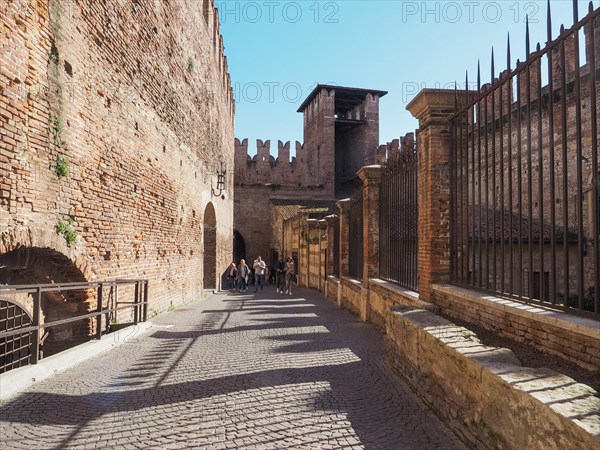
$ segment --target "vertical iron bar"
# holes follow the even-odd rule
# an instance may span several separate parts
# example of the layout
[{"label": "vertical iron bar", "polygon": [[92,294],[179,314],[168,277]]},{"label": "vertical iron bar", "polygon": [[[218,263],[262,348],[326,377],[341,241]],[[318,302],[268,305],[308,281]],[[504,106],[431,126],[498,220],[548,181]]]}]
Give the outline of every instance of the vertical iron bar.
[{"label": "vertical iron bar", "polygon": [[143,298],[144,304],[142,308],[143,313],[142,314],[142,321],[145,322],[147,321],[148,300],[149,288],[149,281],[147,280],[145,281],[144,282],[144,289]]},{"label": "vertical iron bar", "polygon": [[96,311],[98,314],[96,317],[96,339],[100,340],[102,333],[102,316],[101,311],[102,313],[103,295],[103,283],[100,283],[98,287],[97,294],[97,307]]},{"label": "vertical iron bar", "polygon": [[42,295],[41,290],[41,286],[38,286],[34,299],[33,317],[32,317],[35,330],[32,335],[32,343],[31,347],[32,351],[31,360],[31,364],[37,364],[39,360],[40,350],[40,333],[41,305]]},{"label": "vertical iron bar", "polygon": [[464,155],[465,159],[465,174],[463,183],[464,195],[464,202],[462,205],[462,218],[463,228],[460,229],[463,234],[464,246],[464,254],[462,266],[463,277],[462,275],[462,284],[469,283],[469,260],[471,255],[469,245],[469,161],[469,113],[470,109],[469,104],[471,100],[469,94],[469,76],[468,72],[465,72],[465,81],[466,101],[465,105],[467,108],[464,113],[465,117]]},{"label": "vertical iron bar", "polygon": [[114,299],[115,299],[114,303],[114,307],[115,309],[113,317],[114,317],[114,321],[117,322],[118,318],[117,316],[118,312],[117,307],[118,309],[119,301],[119,283],[118,280],[115,284],[115,290],[114,288],[115,295]]},{"label": "vertical iron bar", "polygon": [[138,311],[139,291],[139,281],[135,281],[134,296],[134,307],[133,305],[134,313],[134,325],[137,325],[138,321]]},{"label": "vertical iron bar", "polygon": [[[407,213],[404,218],[405,228],[403,243],[404,250],[406,254],[405,260],[405,265],[402,269],[403,275],[402,275],[404,287],[410,286],[410,282],[411,278],[410,274],[412,269],[411,260],[410,236],[412,228],[410,219],[411,215]],[[410,206],[410,199],[412,195],[412,185],[409,173],[410,167],[410,154],[407,149],[404,149],[404,167],[402,173],[403,184],[405,189],[403,201],[404,209],[408,210]]]},{"label": "vertical iron bar", "polygon": [[457,148],[456,111],[457,113],[457,88],[455,82],[454,93],[454,110],[455,116],[451,119],[449,124],[450,130],[449,136],[450,138],[450,159],[449,163],[450,185],[450,194],[449,198],[450,206],[450,267],[451,278],[454,282],[458,280],[457,274],[458,274],[456,261],[457,257],[457,238],[455,217],[456,201],[456,186],[457,182],[456,177],[456,171],[454,166],[456,158]]},{"label": "vertical iron bar", "polygon": [[500,160],[500,202],[501,206],[499,211],[500,215],[500,244],[501,248],[500,253],[501,257],[500,262],[500,292],[505,294],[505,281],[506,277],[505,270],[505,241],[506,237],[505,222],[505,217],[504,172],[504,108],[503,89],[504,77],[501,73],[499,81],[499,106],[500,114],[499,118]]},{"label": "vertical iron bar", "polygon": [[528,219],[528,287],[527,291],[529,299],[532,300],[534,295],[533,288],[533,281],[534,277],[533,270],[533,208],[532,175],[532,131],[531,108],[531,71],[530,52],[529,29],[529,23],[527,18],[526,47],[527,58],[526,63],[526,86],[527,134],[526,138],[527,154],[527,197]]},{"label": "vertical iron bar", "polygon": [[542,118],[542,67],[540,51],[540,45],[538,42],[537,47],[538,58],[537,61],[537,75],[536,83],[538,95],[537,110],[538,120],[537,124],[538,150],[538,199],[540,231],[539,232],[540,276],[540,301],[546,301],[545,283],[544,260],[545,231],[544,208],[544,196],[543,159]]},{"label": "vertical iron bar", "polygon": [[[517,154],[517,184],[518,206],[517,224],[518,248],[518,264],[519,284],[519,295],[520,299],[523,295],[523,284],[524,279],[523,274],[523,235],[522,231],[523,217],[523,208],[522,201],[523,197],[522,192],[522,123],[521,100],[521,82],[522,70],[517,70]],[[517,69],[520,65],[520,63],[517,59]]]},{"label": "vertical iron bar", "polygon": [[508,276],[509,286],[508,290],[511,295],[514,295],[514,259],[513,255],[514,251],[513,222],[514,213],[513,184],[512,132],[512,128],[513,80],[511,65],[510,33],[507,39],[507,60],[508,82],[507,90],[508,92],[507,111],[508,119],[508,137],[507,141],[508,147],[507,151],[508,155],[508,193],[509,215],[509,232],[508,237],[509,241],[509,274]]},{"label": "vertical iron bar", "polygon": [[489,199],[490,194],[489,187],[489,146],[488,123],[489,119],[488,112],[488,108],[489,92],[486,92],[484,98],[484,118],[483,122],[484,130],[485,167],[485,283],[484,288],[490,290],[490,247],[489,243],[490,237],[490,219],[489,214],[490,210]]},{"label": "vertical iron bar", "polygon": [[496,216],[497,212],[496,199],[496,146],[495,142],[496,138],[495,111],[495,91],[496,89],[494,79],[495,74],[494,59],[494,52],[492,47],[492,54],[491,71],[492,77],[491,81],[492,85],[491,90],[491,98],[492,102],[491,111],[492,115],[491,119],[492,123],[492,208],[493,218],[492,241],[493,258],[492,271],[493,277],[492,286],[494,291],[498,291],[497,280],[497,253],[496,230]]},{"label": "vertical iron bar", "polygon": [[[413,282],[414,290],[418,292],[418,216],[419,209],[418,194],[418,154],[415,147],[411,149],[412,153],[412,172],[413,194],[412,198],[413,210],[413,230],[411,238],[413,259]],[[414,145],[418,145],[416,142]]]},{"label": "vertical iron bar", "polygon": [[[472,251],[472,263],[471,278],[468,283],[473,286],[476,286],[476,277],[477,269],[476,265],[477,261],[476,248],[475,244],[476,236],[475,228],[476,220],[475,214],[476,192],[475,174],[476,170],[475,151],[475,131],[476,127],[475,106],[469,103],[469,109],[471,116],[471,154],[472,174],[471,189],[472,193],[471,198],[472,204],[471,208],[468,212],[471,218],[471,229],[470,244]],[[467,88],[469,85],[467,75]]]},{"label": "vertical iron bar", "polygon": [[[581,100],[579,44],[579,34],[578,30],[574,30],[574,51],[575,63],[574,84],[575,104],[576,124],[575,129],[576,133],[577,175],[577,223],[578,235],[577,239],[578,245],[577,274],[578,298],[578,309],[583,312],[584,304],[584,250],[585,238],[584,234],[583,209],[583,158]],[[578,5],[577,0],[573,0],[573,18],[575,25],[578,21]]]},{"label": "vertical iron bar", "polygon": [[[563,258],[564,296],[563,300],[566,311],[570,308],[569,303],[570,286],[569,285],[569,250],[568,246],[569,232],[568,201],[568,169],[567,136],[567,112],[566,97],[567,93],[566,88],[566,67],[565,42],[564,38],[560,40],[560,50],[561,98],[561,123],[562,145],[562,184],[563,206]],[[561,25],[561,37],[564,33],[564,25]]]},{"label": "vertical iron bar", "polygon": [[[556,169],[555,162],[554,123],[554,94],[553,53],[553,48],[548,48],[547,54],[548,58],[548,121],[549,161],[550,175],[549,179],[550,185],[549,189],[550,193],[550,205],[551,247],[550,251],[551,255],[550,284],[550,301],[554,306],[556,303],[557,283],[556,256],[556,206],[555,173]],[[549,44],[552,40],[552,25],[550,0],[548,0],[547,11],[547,38]]]},{"label": "vertical iron bar", "polygon": [[465,195],[467,188],[467,178],[466,174],[467,170],[465,162],[466,159],[467,149],[465,145],[465,140],[466,134],[465,125],[467,121],[465,117],[466,112],[460,112],[460,143],[461,148],[460,165],[460,208],[457,212],[457,217],[459,213],[461,218],[457,218],[460,224],[460,249],[461,261],[460,265],[461,275],[461,283],[465,284],[465,269],[468,265],[467,251],[467,246],[465,241],[466,233],[466,225],[464,213],[467,206]]},{"label": "vertical iron bar", "polygon": [[[599,238],[600,232],[599,228],[598,193],[598,141],[596,88],[595,27],[594,18],[589,23],[589,33],[588,37],[590,44],[590,55],[589,59],[590,71],[590,80],[591,84],[590,88],[591,94],[590,104],[591,124],[592,146],[592,180],[593,197],[592,204],[593,216],[592,220],[593,226],[594,260],[594,312],[600,315],[600,251]],[[593,11],[593,5],[590,0],[589,7],[589,14],[591,15]]]},{"label": "vertical iron bar", "polygon": [[385,207],[385,197],[384,193],[386,178],[387,171],[386,170],[387,166],[384,166],[382,177],[379,187],[379,197],[380,201],[379,206],[379,227],[380,245],[379,262],[380,276],[385,279],[385,267],[384,260],[386,240],[384,223]]},{"label": "vertical iron bar", "polygon": [[480,66],[478,61],[478,69],[477,82],[478,90],[477,111],[478,157],[478,219],[479,223],[478,234],[479,270],[478,279],[478,287],[483,288],[482,243],[483,234],[482,227],[482,184],[481,161],[481,118],[481,87]]}]

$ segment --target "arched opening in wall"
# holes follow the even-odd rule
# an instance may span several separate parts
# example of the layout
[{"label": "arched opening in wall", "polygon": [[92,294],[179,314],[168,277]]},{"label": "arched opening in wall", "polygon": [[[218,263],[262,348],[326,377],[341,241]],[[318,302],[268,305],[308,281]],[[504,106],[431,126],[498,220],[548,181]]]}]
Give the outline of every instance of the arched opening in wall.
[{"label": "arched opening in wall", "polygon": [[[61,253],[49,248],[29,247],[18,247],[11,251],[0,255],[0,285],[16,285],[61,284],[73,282],[83,282],[87,281],[84,275],[68,257]],[[78,290],[41,292],[41,305],[40,323],[47,323],[62,320],[89,313],[95,303],[95,295],[90,291],[82,289]],[[94,324],[90,318],[40,330],[40,356],[46,357],[89,340],[94,332]],[[1,300],[17,305],[26,312],[29,317],[33,317],[34,307],[34,294],[15,294],[6,299]],[[15,314],[24,320],[21,314],[17,310],[7,311],[6,315]],[[6,326],[13,322],[8,321]]]},{"label": "arched opening in wall", "polygon": [[241,233],[236,230],[234,230],[233,242],[233,246],[234,260],[238,265],[241,259],[246,259],[246,254],[245,241]]},{"label": "arched opening in wall", "polygon": [[210,202],[206,208],[204,213],[203,236],[204,240],[203,263],[203,289],[208,290],[217,290],[216,280],[217,282],[216,271],[216,245],[217,241],[216,232],[216,216],[214,206]]}]

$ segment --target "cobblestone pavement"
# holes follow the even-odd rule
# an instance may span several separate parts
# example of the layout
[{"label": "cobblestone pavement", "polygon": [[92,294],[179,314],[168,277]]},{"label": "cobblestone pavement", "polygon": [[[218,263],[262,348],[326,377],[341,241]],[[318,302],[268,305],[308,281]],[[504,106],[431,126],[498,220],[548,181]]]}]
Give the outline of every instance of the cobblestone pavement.
[{"label": "cobblestone pavement", "polygon": [[268,286],[263,294],[220,294],[153,319],[154,327],[144,336],[114,334],[117,339],[127,339],[125,344],[28,389],[2,406],[0,420],[0,448],[62,449],[67,448],[171,448],[326,449],[341,448],[394,449],[455,449],[464,447],[384,364],[382,334],[311,290],[300,290],[293,296],[282,296]]}]

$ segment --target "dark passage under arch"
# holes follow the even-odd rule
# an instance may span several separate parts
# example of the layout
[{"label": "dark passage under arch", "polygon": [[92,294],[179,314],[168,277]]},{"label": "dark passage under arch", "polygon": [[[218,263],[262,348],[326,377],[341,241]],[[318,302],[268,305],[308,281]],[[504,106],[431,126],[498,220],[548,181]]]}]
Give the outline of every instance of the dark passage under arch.
[{"label": "dark passage under arch", "polygon": [[241,259],[246,259],[246,254],[245,241],[241,233],[234,229],[233,242],[233,250],[234,260],[236,264],[240,264],[239,263]]}]

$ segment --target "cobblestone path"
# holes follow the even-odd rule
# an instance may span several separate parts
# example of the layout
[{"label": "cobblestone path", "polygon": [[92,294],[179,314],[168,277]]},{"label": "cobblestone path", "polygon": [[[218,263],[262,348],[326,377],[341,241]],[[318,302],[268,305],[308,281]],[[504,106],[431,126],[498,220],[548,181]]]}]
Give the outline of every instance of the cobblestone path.
[{"label": "cobblestone path", "polygon": [[345,448],[390,449],[455,449],[464,447],[384,364],[382,334],[312,291],[300,290],[293,296],[277,295],[271,287],[256,295],[221,294],[153,319],[154,327],[143,336],[118,336],[125,344],[48,380],[39,383],[1,406],[0,448],[60,449],[69,448],[170,448],[319,449]]}]

